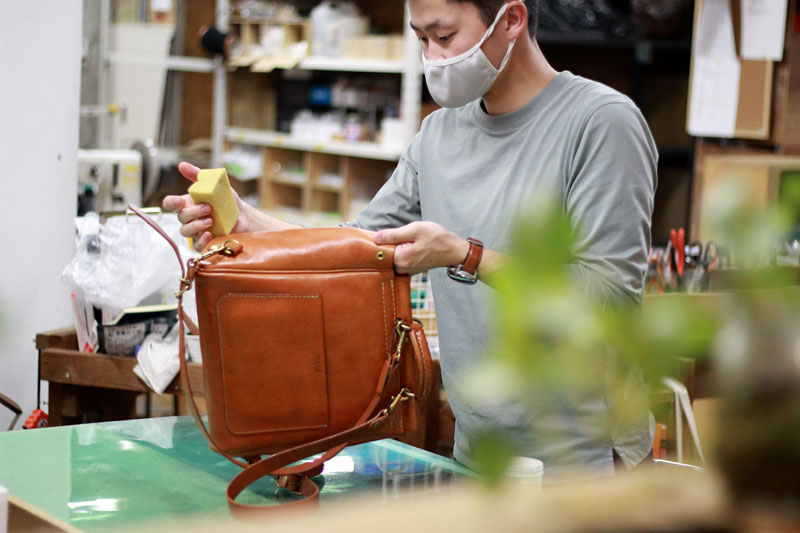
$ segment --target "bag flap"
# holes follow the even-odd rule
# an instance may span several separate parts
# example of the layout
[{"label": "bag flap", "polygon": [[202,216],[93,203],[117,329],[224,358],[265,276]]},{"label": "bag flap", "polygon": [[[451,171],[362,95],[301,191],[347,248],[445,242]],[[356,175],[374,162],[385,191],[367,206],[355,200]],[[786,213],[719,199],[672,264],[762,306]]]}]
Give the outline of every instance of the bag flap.
[{"label": "bag flap", "polygon": [[222,256],[215,256],[201,263],[203,270],[244,270],[277,271],[363,269],[374,270],[393,269],[393,257],[394,245],[375,245],[373,239],[374,233],[355,228],[315,228],[313,229],[299,229],[271,232],[261,232],[229,235],[215,238],[209,244],[205,250],[221,245],[228,240],[235,239],[243,245],[243,250],[232,259]]}]

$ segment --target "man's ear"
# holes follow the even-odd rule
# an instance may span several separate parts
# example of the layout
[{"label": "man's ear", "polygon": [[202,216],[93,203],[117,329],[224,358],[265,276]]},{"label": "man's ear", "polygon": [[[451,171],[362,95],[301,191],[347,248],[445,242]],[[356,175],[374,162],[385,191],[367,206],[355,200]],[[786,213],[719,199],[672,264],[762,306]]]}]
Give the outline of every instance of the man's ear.
[{"label": "man's ear", "polygon": [[516,39],[523,35],[528,35],[528,15],[527,8],[522,1],[516,0],[509,3],[506,13],[506,18],[505,29],[506,35],[509,40]]}]

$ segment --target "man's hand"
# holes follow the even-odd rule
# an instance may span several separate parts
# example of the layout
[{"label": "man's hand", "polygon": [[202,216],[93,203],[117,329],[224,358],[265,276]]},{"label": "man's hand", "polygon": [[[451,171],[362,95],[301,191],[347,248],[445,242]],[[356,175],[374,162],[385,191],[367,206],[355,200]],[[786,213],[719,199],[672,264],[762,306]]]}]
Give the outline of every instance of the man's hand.
[{"label": "man's hand", "polygon": [[[213,237],[209,230],[213,223],[211,216],[212,210],[211,206],[205,203],[195,204],[189,194],[178,196],[166,196],[162,204],[164,210],[178,211],[178,219],[182,223],[181,234],[186,237],[191,237],[194,241],[194,246],[197,251],[203,250]],[[186,162],[181,162],[178,168],[179,172],[191,182],[196,182],[200,169]],[[240,211],[239,217],[232,231],[234,233],[242,232],[242,221],[243,203],[234,190],[233,192],[235,199]]]},{"label": "man's hand", "polygon": [[[209,230],[213,222],[211,217],[212,209],[210,205],[205,203],[195,204],[192,200],[190,194],[178,196],[167,196],[161,204],[165,210],[178,212],[178,219],[182,223],[181,232],[183,236],[193,238],[195,250],[201,251],[206,247],[213,237]],[[233,192],[240,213],[231,233],[244,233],[258,231],[267,231],[282,230],[297,227],[261,213],[241,200],[237,193]],[[181,162],[178,168],[179,172],[191,182],[196,182],[200,169],[186,162]]]},{"label": "man's hand", "polygon": [[469,243],[463,238],[433,222],[414,222],[400,228],[378,231],[373,239],[376,244],[392,244],[396,245],[394,256],[395,269],[400,273],[413,274],[426,271],[435,268],[459,264],[464,261],[469,250]]}]

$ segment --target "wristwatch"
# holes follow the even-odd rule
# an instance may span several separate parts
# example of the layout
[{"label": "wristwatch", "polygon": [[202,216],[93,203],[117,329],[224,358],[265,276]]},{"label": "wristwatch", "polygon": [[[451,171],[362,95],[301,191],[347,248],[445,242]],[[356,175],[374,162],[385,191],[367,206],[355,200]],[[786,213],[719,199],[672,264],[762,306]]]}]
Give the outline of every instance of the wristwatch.
[{"label": "wristwatch", "polygon": [[484,246],[481,241],[473,238],[466,239],[470,245],[468,253],[463,263],[457,266],[448,266],[447,273],[451,279],[464,283],[471,284],[475,284],[478,279],[478,273],[477,268],[481,260]]}]

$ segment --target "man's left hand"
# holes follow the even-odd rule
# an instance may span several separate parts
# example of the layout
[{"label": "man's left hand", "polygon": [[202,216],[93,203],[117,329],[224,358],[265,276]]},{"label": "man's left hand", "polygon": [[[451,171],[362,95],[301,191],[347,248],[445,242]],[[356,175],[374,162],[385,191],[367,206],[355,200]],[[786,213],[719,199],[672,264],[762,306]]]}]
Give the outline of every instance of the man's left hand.
[{"label": "man's left hand", "polygon": [[463,238],[433,222],[413,222],[400,228],[378,231],[373,239],[376,244],[395,244],[394,263],[397,272],[405,274],[413,274],[426,271],[434,268],[460,264],[465,260],[469,250],[469,243]]}]

